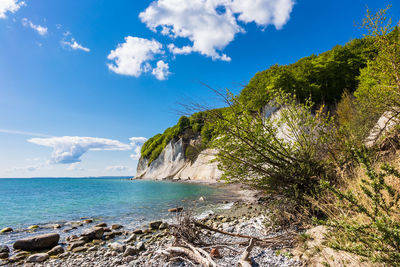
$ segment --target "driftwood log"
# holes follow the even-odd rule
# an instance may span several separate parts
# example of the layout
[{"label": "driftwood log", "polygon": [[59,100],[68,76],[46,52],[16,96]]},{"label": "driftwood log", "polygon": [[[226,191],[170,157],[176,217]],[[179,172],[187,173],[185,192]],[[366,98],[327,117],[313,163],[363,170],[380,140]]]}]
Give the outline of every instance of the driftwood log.
[{"label": "driftwood log", "polygon": [[239,258],[238,266],[241,267],[250,267],[252,266],[251,261],[250,255],[251,251],[255,244],[254,239],[251,239],[248,246],[247,247],[243,253],[240,259]]}]

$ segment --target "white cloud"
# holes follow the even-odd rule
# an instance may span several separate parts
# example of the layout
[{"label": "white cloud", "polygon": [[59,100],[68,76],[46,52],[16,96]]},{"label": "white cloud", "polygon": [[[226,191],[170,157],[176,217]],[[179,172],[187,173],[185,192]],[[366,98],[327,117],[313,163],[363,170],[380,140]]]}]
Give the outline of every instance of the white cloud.
[{"label": "white cloud", "polygon": [[74,50],[81,50],[86,52],[90,52],[90,49],[81,45],[82,44],[77,43],[75,39],[73,38],[72,38],[68,41],[62,41],[62,45],[63,44],[69,47]]},{"label": "white cloud", "polygon": [[137,160],[140,158],[141,150],[142,145],[147,141],[147,138],[143,137],[131,137],[129,140],[131,141],[130,145],[134,151],[134,153],[130,155],[131,158],[135,160]]},{"label": "white cloud", "polygon": [[157,62],[157,67],[152,70],[152,74],[159,80],[166,80],[167,78],[170,74],[169,70],[169,66],[167,62],[166,64],[165,62],[161,60]]},{"label": "white cloud", "polygon": [[118,45],[116,49],[111,51],[107,58],[114,62],[108,64],[108,68],[112,71],[118,74],[126,75],[131,76],[138,77],[145,72],[149,72],[152,68],[149,61],[153,60],[155,55],[164,53],[162,48],[162,44],[155,40],[151,40],[135,37],[129,36],[125,38],[125,42]]},{"label": "white cloud", "polygon": [[4,19],[6,18],[6,14],[7,12],[14,13],[20,9],[21,7],[26,5],[27,4],[23,1],[15,0],[0,0],[0,19]]},{"label": "white cloud", "polygon": [[51,160],[52,163],[56,163],[67,164],[79,162],[81,161],[80,157],[85,153],[91,150],[130,150],[132,147],[129,145],[116,140],[107,139],[103,138],[91,137],[65,136],[61,137],[39,138],[32,138],[27,141],[42,146],[52,147],[53,149]]},{"label": "white cloud", "polygon": [[189,1],[183,0],[159,0],[151,3],[147,9],[139,14],[141,21],[147,25],[147,27],[154,31],[161,29],[161,34],[176,38],[180,37],[189,39],[192,43],[192,46],[187,46],[183,48],[176,48],[172,50],[179,54],[192,52],[195,51],[207,56],[217,59],[228,61],[231,59],[220,52],[233,40],[236,34],[244,30],[238,25],[234,16],[230,9],[227,9],[222,13],[217,12],[217,8],[227,0],[193,0]]},{"label": "white cloud", "polygon": [[40,25],[36,25],[31,22],[31,21],[26,18],[24,18],[22,19],[22,23],[25,27],[29,27],[36,31],[39,35],[43,36],[47,34],[48,32],[48,28]]},{"label": "white cloud", "polygon": [[133,169],[127,166],[110,166],[106,167],[106,170],[109,171],[120,171],[118,172],[127,171],[133,171]]},{"label": "white cloud", "polygon": [[181,38],[188,39],[192,44],[179,47],[172,43],[168,47],[171,52],[175,54],[188,54],[193,52],[197,52],[203,55],[208,56],[216,60],[230,61],[232,59],[222,52],[225,47],[234,40],[236,34],[245,32],[243,28],[239,23],[245,23],[255,22],[257,25],[265,27],[272,23],[278,30],[288,21],[294,4],[294,0],[193,0],[189,1],[185,0],[155,0],[144,11],[139,14],[139,17],[146,26],[155,32],[159,31],[163,35],[173,38]]},{"label": "white cloud", "polygon": [[238,19],[246,23],[254,22],[258,25],[262,26],[266,26],[272,24],[278,29],[282,28],[284,24],[286,24],[290,17],[291,12],[294,4],[294,0],[233,0],[230,6],[234,13],[239,13]]}]

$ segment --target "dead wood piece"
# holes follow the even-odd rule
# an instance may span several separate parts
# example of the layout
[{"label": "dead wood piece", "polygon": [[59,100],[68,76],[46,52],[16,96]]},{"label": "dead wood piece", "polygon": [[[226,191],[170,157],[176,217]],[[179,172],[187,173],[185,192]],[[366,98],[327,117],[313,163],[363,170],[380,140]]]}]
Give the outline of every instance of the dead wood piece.
[{"label": "dead wood piece", "polygon": [[201,266],[206,267],[215,267],[217,266],[212,263],[216,264],[213,261],[211,262],[205,257],[201,255],[199,251],[190,249],[189,248],[179,247],[169,247],[164,250],[158,251],[157,252],[157,253],[170,257],[177,255],[176,254],[180,255],[184,255],[192,260],[193,260],[200,264]]},{"label": "dead wood piece", "polygon": [[294,233],[286,233],[279,236],[272,237],[265,239],[261,239],[256,237],[245,235],[234,233],[227,232],[222,230],[216,229],[198,222],[194,222],[197,227],[203,228],[212,231],[231,236],[242,238],[252,239],[258,243],[264,243],[268,244],[273,245],[279,242],[280,243],[287,242],[291,240],[293,240]]},{"label": "dead wood piece", "polygon": [[247,248],[246,248],[238,262],[238,266],[243,267],[250,267],[252,266],[250,256],[251,251],[255,244],[254,239],[251,239]]},{"label": "dead wood piece", "polygon": [[186,242],[184,242],[193,252],[200,255],[201,256],[203,255],[208,261],[210,265],[208,266],[213,267],[218,267],[218,265],[214,262],[209,253],[208,253],[204,250],[200,248],[197,248],[190,244]]}]

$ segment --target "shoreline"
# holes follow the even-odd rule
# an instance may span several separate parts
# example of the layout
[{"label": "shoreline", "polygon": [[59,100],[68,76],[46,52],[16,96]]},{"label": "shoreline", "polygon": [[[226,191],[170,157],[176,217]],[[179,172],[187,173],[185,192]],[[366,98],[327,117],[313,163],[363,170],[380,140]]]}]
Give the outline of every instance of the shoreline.
[{"label": "shoreline", "polygon": [[[89,266],[162,266],[166,260],[155,256],[156,247],[172,245],[171,236],[165,221],[152,221],[145,227],[129,230],[123,225],[112,224],[108,225],[92,219],[85,219],[77,223],[74,227],[81,228],[80,234],[75,234],[61,239],[58,244],[59,254],[53,255],[52,251],[45,250],[28,253],[24,251],[15,250],[10,253],[9,258],[0,260],[0,266],[50,266],[75,266],[80,265]],[[211,226],[232,231],[233,227],[245,234],[251,234],[259,236],[265,235],[267,231],[260,232],[260,226],[266,217],[266,212],[261,205],[257,204],[257,191],[244,188],[240,185],[231,185],[218,182],[202,181],[191,182],[189,183],[221,187],[236,195],[237,199],[223,209],[213,212],[198,220]],[[276,256],[274,250],[268,250],[268,256],[258,256],[264,261],[286,262],[290,264],[278,266],[289,266],[296,265],[296,262],[282,256]],[[104,232],[100,238],[86,242],[83,233],[102,225]],[[233,262],[229,256],[221,260],[221,266],[230,266]],[[44,256],[38,260],[46,258],[43,263],[37,262],[28,262],[35,260],[37,252]],[[206,238],[212,239],[219,238],[218,234],[213,234]],[[154,223],[162,228],[154,229]],[[221,202],[217,205],[228,204],[225,202]],[[229,253],[222,249],[221,253]],[[261,249],[254,252],[262,253]],[[150,259],[151,265],[146,265]],[[170,265],[174,266],[186,266],[184,265]],[[186,181],[173,181],[177,182],[188,182]],[[228,237],[227,242],[231,242]]]}]

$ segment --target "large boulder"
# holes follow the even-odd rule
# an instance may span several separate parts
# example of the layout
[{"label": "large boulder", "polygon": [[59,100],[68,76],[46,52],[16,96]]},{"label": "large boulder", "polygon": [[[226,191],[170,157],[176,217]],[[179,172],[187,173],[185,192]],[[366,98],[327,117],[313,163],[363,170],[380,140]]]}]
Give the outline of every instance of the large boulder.
[{"label": "large boulder", "polygon": [[42,262],[46,261],[49,257],[50,256],[46,253],[37,253],[32,255],[27,258],[27,262]]},{"label": "large boulder", "polygon": [[55,233],[48,233],[50,234],[46,234],[28,238],[17,240],[13,245],[14,249],[20,249],[26,251],[32,251],[37,250],[48,249],[52,248],[57,245],[60,238],[59,234]]},{"label": "large boulder", "polygon": [[88,237],[90,240],[97,239],[101,239],[104,233],[104,229],[101,227],[93,227],[95,228],[88,229],[84,231],[81,235],[82,236]]}]

